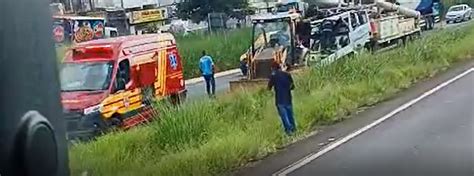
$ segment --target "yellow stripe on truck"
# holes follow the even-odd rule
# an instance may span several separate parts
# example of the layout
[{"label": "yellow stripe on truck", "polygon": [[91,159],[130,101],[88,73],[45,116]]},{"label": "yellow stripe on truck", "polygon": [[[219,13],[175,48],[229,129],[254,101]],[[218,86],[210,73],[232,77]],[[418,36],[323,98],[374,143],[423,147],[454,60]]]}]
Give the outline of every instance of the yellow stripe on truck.
[{"label": "yellow stripe on truck", "polygon": [[129,102],[130,104],[138,102],[141,102],[142,101],[142,97],[143,96],[140,95],[136,96],[129,98]]},{"label": "yellow stripe on truck", "polygon": [[162,90],[161,91],[163,95],[167,92],[165,92],[166,90],[166,80],[167,58],[167,52],[166,50],[162,50],[162,67],[161,65],[162,72],[161,77],[162,75],[161,84],[162,85],[161,88]]},{"label": "yellow stripe on truck", "polygon": [[140,108],[141,108],[142,104],[141,102],[136,102],[138,103],[130,104],[129,107],[123,107],[117,110],[118,113],[120,114],[124,114],[130,111],[136,110]]},{"label": "yellow stripe on truck", "polygon": [[[128,112],[129,111],[137,109],[137,106],[141,106],[142,100],[141,90],[140,88],[136,88],[136,89],[123,92],[117,94],[111,95],[104,100],[102,104],[103,104],[103,107],[101,112],[104,117],[104,118],[108,118],[112,117],[115,113],[124,114]],[[126,107],[124,102],[125,98],[127,96],[129,105],[130,106]]]}]

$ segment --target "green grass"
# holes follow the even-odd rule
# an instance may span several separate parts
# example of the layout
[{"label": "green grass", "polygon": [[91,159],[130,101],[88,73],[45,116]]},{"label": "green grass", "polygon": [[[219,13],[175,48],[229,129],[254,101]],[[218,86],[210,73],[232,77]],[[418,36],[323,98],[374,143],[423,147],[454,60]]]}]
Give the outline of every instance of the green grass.
[{"label": "green grass", "polygon": [[322,69],[309,69],[295,75],[296,87],[294,94],[294,108],[299,132],[293,139],[285,137],[275,109],[271,91],[257,90],[224,95],[216,100],[206,100],[189,102],[178,109],[171,109],[157,106],[161,119],[148,125],[125,132],[107,135],[95,142],[76,145],[70,149],[70,167],[73,175],[78,175],[85,171],[93,175],[171,175],[175,176],[188,175],[227,175],[230,171],[256,159],[263,157],[294,140],[299,139],[319,126],[339,122],[361,107],[374,104],[391,96],[418,81],[432,76],[457,62],[472,58],[474,42],[474,28],[470,26],[460,30],[442,31],[412,43],[405,47],[374,55],[364,54],[343,60]]},{"label": "green grass", "polygon": [[[250,47],[251,33],[251,29],[246,28],[222,32],[218,32],[210,34],[198,33],[185,36],[176,35],[177,42],[179,51],[183,60],[184,74],[186,79],[200,76],[199,68],[198,66],[202,51],[205,50],[208,54],[212,56],[216,65],[217,71],[223,71],[239,67],[239,62],[240,56]],[[63,45],[56,48],[58,57],[58,61],[62,61],[66,50],[68,46]]]},{"label": "green grass", "polygon": [[179,51],[183,59],[184,67],[184,73],[186,78],[196,77],[200,75],[198,67],[200,57],[203,50],[213,57],[215,63],[218,71],[222,71],[239,67],[239,60],[241,55],[249,48],[251,39],[251,29],[245,28],[243,29],[238,29],[231,31],[221,32],[210,34],[212,35],[198,34],[191,35],[184,37],[180,36],[176,36]]}]

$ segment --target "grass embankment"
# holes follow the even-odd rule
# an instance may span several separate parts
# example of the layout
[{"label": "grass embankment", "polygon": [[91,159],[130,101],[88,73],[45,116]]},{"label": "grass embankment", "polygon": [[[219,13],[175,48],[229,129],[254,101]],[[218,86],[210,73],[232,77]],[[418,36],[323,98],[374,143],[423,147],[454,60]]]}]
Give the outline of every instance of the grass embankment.
[{"label": "grass embankment", "polygon": [[[191,78],[200,76],[198,64],[203,50],[206,50],[208,54],[213,57],[218,71],[223,71],[239,67],[239,62],[240,56],[250,47],[251,31],[248,27],[243,29],[239,29],[223,32],[218,32],[207,35],[203,33],[191,34],[187,36],[182,36],[176,35],[176,37],[178,48],[183,60],[184,74],[186,78]],[[56,48],[58,57],[58,61],[62,61],[66,50],[68,46],[62,45]]]},{"label": "grass embankment", "polygon": [[213,57],[218,71],[223,71],[239,67],[239,60],[241,55],[249,48],[251,39],[251,29],[247,28],[242,29],[237,29],[230,31],[213,33],[209,35],[199,34],[193,34],[184,37],[180,36],[176,36],[176,38],[180,54],[184,59],[184,73],[186,78],[190,78],[200,76],[198,66],[202,51],[206,50],[208,54]]},{"label": "grass embankment", "polygon": [[[92,143],[78,145],[70,149],[70,165],[74,176],[85,171],[93,175],[220,175],[226,175],[229,171],[246,163],[250,160],[261,158],[293,140],[284,136],[274,105],[272,93],[261,90],[224,95],[216,100],[206,100],[185,104],[178,110],[162,110],[161,119],[145,127],[141,127],[124,133],[107,135]],[[299,131],[297,137],[301,137],[321,125],[334,123],[344,119],[347,115],[357,111],[359,107],[373,104],[393,95],[417,81],[431,76],[455,63],[472,57],[474,42],[474,30],[472,26],[456,31],[442,31],[398,49],[375,55],[364,54],[341,61],[322,69],[310,69],[296,75],[296,89],[294,93],[294,102],[295,114]]]}]

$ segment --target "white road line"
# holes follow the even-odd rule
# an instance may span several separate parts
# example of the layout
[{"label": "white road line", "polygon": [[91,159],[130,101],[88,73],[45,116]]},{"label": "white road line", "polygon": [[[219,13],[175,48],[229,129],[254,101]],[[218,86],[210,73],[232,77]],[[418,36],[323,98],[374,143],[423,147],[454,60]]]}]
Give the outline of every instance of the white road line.
[{"label": "white road line", "polygon": [[432,89],[424,93],[420,96],[400,106],[394,110],[382,117],[368,125],[356,131],[333,143],[316,153],[311,154],[292,164],[273,174],[273,176],[285,176],[300,168],[323,155],[345,143],[359,135],[367,131],[400,112],[406,109],[420,101],[425,98],[431,95],[452,83],[456,81],[474,71],[474,68],[471,68],[447,81],[442,83],[438,85]]}]

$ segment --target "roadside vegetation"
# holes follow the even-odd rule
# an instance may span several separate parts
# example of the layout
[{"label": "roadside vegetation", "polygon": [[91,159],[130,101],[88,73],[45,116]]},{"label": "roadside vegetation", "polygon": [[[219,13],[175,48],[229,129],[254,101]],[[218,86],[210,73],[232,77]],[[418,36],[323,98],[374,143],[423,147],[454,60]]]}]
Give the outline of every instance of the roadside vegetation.
[{"label": "roadside vegetation", "polygon": [[160,114],[160,119],[148,125],[125,132],[121,132],[104,136],[94,142],[76,145],[70,148],[70,167],[74,176],[87,172],[91,175],[172,175],[176,176],[187,175],[226,175],[233,170],[253,160],[259,159],[271,153],[321,126],[338,122],[357,112],[360,108],[374,104],[391,96],[416,82],[433,76],[437,73],[462,60],[473,59],[474,29],[472,25],[458,30],[438,31],[428,37],[418,40],[403,47],[375,55],[366,53],[342,60],[323,68],[308,69],[296,74],[296,89],[294,93],[294,108],[299,131],[295,137],[289,138],[284,135],[275,109],[271,92],[264,90],[257,90],[223,95],[215,100],[207,100],[188,102],[178,109],[166,108],[160,105],[156,107]]},{"label": "roadside vegetation", "polygon": [[212,56],[216,65],[216,71],[223,71],[239,67],[239,60],[241,55],[249,48],[251,39],[251,30],[247,27],[242,29],[233,29],[235,30],[217,32],[207,35],[202,33],[192,34],[185,36],[176,36],[179,51],[183,59],[184,67],[184,73],[186,78],[196,77],[200,76],[199,67],[199,60],[202,55],[202,51],[205,50],[208,54]]},{"label": "roadside vegetation", "polygon": [[470,0],[441,0],[441,3],[443,3],[446,9],[445,10],[447,11],[449,7],[454,6],[452,5],[463,4],[467,4],[471,6],[471,7],[474,6],[474,1]]}]

